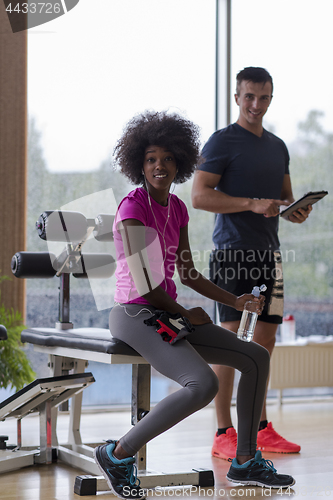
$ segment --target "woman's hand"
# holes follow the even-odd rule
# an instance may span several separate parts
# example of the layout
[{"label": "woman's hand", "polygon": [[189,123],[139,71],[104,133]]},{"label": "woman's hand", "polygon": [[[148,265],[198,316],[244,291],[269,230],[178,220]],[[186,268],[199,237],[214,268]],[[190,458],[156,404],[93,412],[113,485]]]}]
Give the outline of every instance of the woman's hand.
[{"label": "woman's hand", "polygon": [[193,326],[197,325],[201,325],[209,323],[213,323],[213,322],[207,313],[200,307],[196,307],[194,308],[188,309],[186,314],[184,314],[189,320]]},{"label": "woman's hand", "polygon": [[256,312],[260,315],[261,314],[264,307],[265,301],[265,297],[262,295],[259,296],[259,298],[256,297],[252,294],[244,294],[238,297],[237,298],[235,304],[235,309],[239,311],[243,311],[245,303],[249,301],[256,302],[257,304],[257,308]]}]

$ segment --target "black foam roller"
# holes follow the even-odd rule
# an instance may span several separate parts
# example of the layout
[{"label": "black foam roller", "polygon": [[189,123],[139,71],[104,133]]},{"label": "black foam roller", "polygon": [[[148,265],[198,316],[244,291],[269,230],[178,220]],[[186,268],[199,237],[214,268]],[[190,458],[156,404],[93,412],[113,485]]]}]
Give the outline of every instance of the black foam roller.
[{"label": "black foam roller", "polygon": [[114,220],[114,215],[106,214],[99,214],[95,220],[95,228],[93,234],[96,240],[102,242],[106,241],[108,242],[113,241],[113,233],[112,229]]},{"label": "black foam roller", "polygon": [[116,268],[116,263],[114,259],[111,254],[104,254],[82,254],[81,259],[82,267],[84,271],[83,273],[73,273],[74,278],[86,278],[103,279],[111,277],[114,273]]},{"label": "black foam roller", "polygon": [[40,216],[36,223],[36,227],[39,237],[44,240],[53,241],[60,241],[70,243],[82,241],[86,235],[88,226],[87,220],[83,214],[79,212],[61,211],[45,211]]},{"label": "black foam roller", "polygon": [[0,325],[0,340],[5,340],[9,337],[7,337],[7,332],[6,328],[2,325]]},{"label": "black foam roller", "polygon": [[56,271],[51,264],[55,259],[55,255],[47,252],[24,252],[18,252],[12,257],[11,264],[11,268],[14,275],[19,278],[50,278],[56,275]]}]

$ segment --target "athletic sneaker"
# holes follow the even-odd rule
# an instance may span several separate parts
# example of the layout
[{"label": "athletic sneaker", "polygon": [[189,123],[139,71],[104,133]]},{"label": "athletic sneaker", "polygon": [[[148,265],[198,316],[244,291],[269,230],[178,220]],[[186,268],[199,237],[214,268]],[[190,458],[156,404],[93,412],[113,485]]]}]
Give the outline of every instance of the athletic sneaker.
[{"label": "athletic sneaker", "polygon": [[134,464],[135,460],[133,456],[125,459],[119,460],[112,455],[116,445],[116,441],[108,440],[107,444],[96,447],[93,452],[94,459],[105,478],[113,494],[120,498],[127,499],[137,498],[144,499],[144,490],[140,486],[140,481],[137,477],[137,470]]},{"label": "athletic sneaker", "polygon": [[257,437],[257,449],[268,452],[285,453],[298,453],[302,447],[285,439],[276,432],[273,427],[271,422],[267,423],[267,427],[259,431]]},{"label": "athletic sneaker", "polygon": [[232,459],[236,457],[237,441],[237,432],[232,426],[225,431],[227,432],[219,435],[215,434],[212,450],[212,456],[228,460],[228,459]]},{"label": "athletic sneaker", "polygon": [[271,461],[263,459],[259,449],[256,453],[254,458],[241,465],[238,463],[237,458],[233,459],[227,476],[227,480],[244,485],[255,485],[263,487],[276,488],[280,488],[289,487],[295,484],[295,479],[291,476],[282,474],[278,474]]}]

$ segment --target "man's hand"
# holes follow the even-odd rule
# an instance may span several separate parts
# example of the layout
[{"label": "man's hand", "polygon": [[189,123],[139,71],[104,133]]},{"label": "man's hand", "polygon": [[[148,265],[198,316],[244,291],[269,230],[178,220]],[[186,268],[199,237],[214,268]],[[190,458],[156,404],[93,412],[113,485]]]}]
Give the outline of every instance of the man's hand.
[{"label": "man's hand", "polygon": [[280,206],[287,206],[291,204],[286,201],[282,200],[268,199],[253,199],[252,204],[251,211],[255,213],[264,215],[266,217],[274,217],[280,214]]},{"label": "man's hand", "polygon": [[312,205],[308,205],[307,209],[304,209],[300,208],[291,215],[289,216],[289,220],[294,223],[302,223],[307,219],[309,215],[312,210]]}]

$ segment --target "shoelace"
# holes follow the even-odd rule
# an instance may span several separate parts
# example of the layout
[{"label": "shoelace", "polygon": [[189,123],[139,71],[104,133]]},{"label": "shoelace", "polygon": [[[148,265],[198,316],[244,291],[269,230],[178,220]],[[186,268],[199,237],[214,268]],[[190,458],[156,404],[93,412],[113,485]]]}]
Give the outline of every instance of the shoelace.
[{"label": "shoelace", "polygon": [[[275,473],[277,472],[277,468],[276,470],[275,468],[272,461],[271,460],[267,460],[263,458],[259,459],[261,460],[256,460],[252,459],[253,463],[257,463],[257,464],[261,465],[268,470],[270,470]],[[232,463],[233,461],[233,459],[229,458],[228,461]]]},{"label": "shoelace", "polygon": [[[139,478],[137,476],[137,468],[135,464],[120,464],[119,466],[124,469],[126,470],[126,477],[129,482],[130,485],[133,486],[137,484],[137,486],[140,486],[141,482]],[[138,484],[137,482],[138,480]]]},{"label": "shoelace", "polygon": [[[126,478],[129,482],[130,485],[132,486],[136,485],[137,480],[138,481],[137,486],[140,486],[141,482],[139,478],[137,476],[137,467],[135,464],[131,463],[120,463],[119,466],[120,468],[125,470],[125,474]],[[106,440],[106,443],[111,443],[114,441],[108,440]]]},{"label": "shoelace", "polygon": [[262,465],[265,468],[274,472],[275,474],[277,471],[277,469],[275,469],[272,461],[271,460],[267,460],[263,458],[259,459],[261,460],[257,460],[253,462],[260,464],[258,465]]}]

